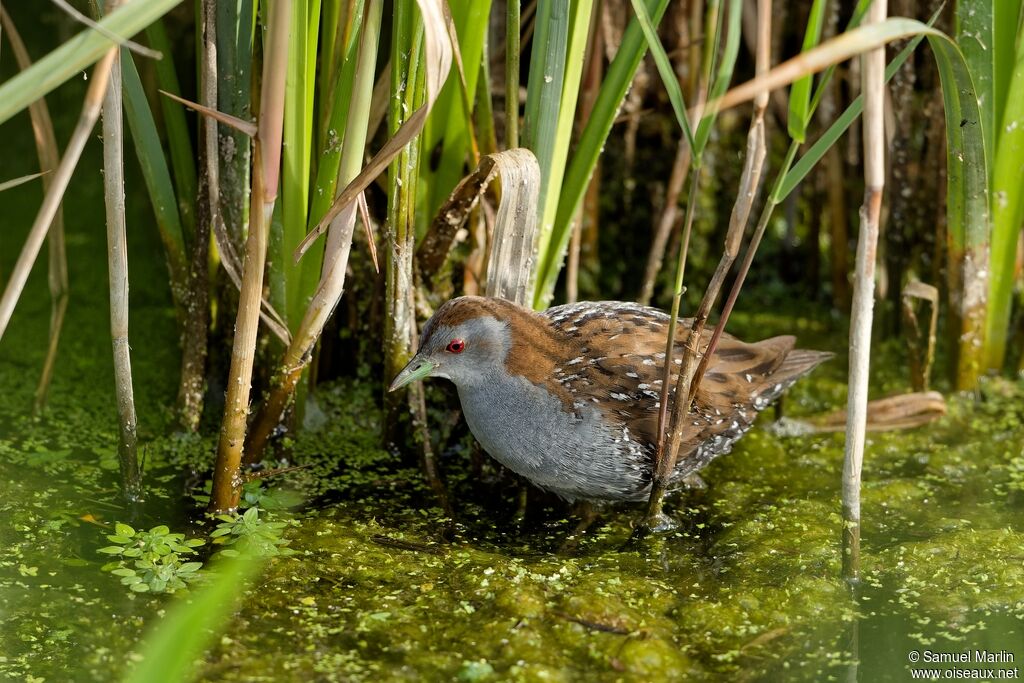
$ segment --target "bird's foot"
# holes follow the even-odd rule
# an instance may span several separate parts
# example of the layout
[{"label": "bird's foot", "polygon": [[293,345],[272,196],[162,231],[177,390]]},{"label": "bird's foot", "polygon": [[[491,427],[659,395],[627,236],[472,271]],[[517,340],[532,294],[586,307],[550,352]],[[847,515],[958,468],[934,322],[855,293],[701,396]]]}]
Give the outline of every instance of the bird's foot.
[{"label": "bird's foot", "polygon": [[593,504],[587,501],[581,501],[573,512],[581,517],[573,530],[563,542],[559,549],[560,554],[574,551],[578,546],[583,537],[586,533],[600,518],[600,514]]}]

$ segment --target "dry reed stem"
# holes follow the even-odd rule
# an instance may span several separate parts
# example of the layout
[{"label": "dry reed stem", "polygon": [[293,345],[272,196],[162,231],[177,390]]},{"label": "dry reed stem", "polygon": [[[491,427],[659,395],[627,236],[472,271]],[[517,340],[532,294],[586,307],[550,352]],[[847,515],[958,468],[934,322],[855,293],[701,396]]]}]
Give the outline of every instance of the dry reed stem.
[{"label": "dry reed stem", "polygon": [[[704,376],[733,309],[776,204],[774,196],[766,201],[744,254],[744,258],[722,310],[711,339],[701,358],[696,371],[697,382],[692,383],[688,402],[692,402],[700,381]],[[759,29],[756,59],[756,72],[759,77],[769,70],[772,51],[772,0],[758,0],[758,21]],[[770,94],[766,89],[757,93],[754,98],[755,113],[759,112],[762,119],[770,99]],[[788,169],[798,148],[792,143],[782,169]]]},{"label": "dry reed stem", "polygon": [[278,2],[272,5],[262,77],[263,86],[254,156],[254,167],[251,196],[250,227],[247,241],[224,414],[210,503],[211,512],[237,508],[241,484],[240,467],[245,439],[252,374],[262,299],[262,289],[269,228],[277,193],[282,145],[285,79],[291,11],[290,3]]},{"label": "dry reed stem", "polygon": [[[934,359],[938,318],[939,292],[936,287],[915,280],[907,283],[901,295],[903,316],[908,332],[908,344],[911,384],[914,390],[920,392],[929,390],[930,374]],[[930,312],[927,336],[923,336],[913,302],[914,299],[921,299],[929,305]]]},{"label": "dry reed stem", "polygon": [[240,468],[245,439],[252,371],[257,337],[264,262],[266,257],[267,235],[273,209],[273,202],[268,208],[264,203],[263,177],[261,145],[257,142],[254,151],[254,168],[251,195],[250,228],[246,243],[244,272],[239,298],[224,414],[220,436],[209,510],[213,512],[224,512],[237,507],[241,483]]},{"label": "dry reed stem", "polygon": [[[861,224],[857,248],[851,317],[849,374],[846,439],[842,486],[843,542],[843,577],[851,581],[858,581],[860,572],[860,493],[867,413],[871,334],[873,313],[876,254],[883,187],[885,178],[884,96],[885,49],[879,48],[862,56],[862,85],[864,96],[863,132],[865,199],[860,211]],[[873,0],[865,22],[867,26],[883,22],[886,18],[887,0]]]},{"label": "dry reed stem", "polygon": [[165,90],[157,90],[160,94],[181,104],[186,107],[226,125],[251,138],[256,137],[258,133],[258,125],[253,123],[219,111],[214,107],[205,104],[197,103]]},{"label": "dry reed stem", "polygon": [[[943,395],[934,391],[923,391],[889,397],[868,402],[866,409],[866,431],[880,432],[915,428],[935,420],[947,414],[947,407]],[[842,432],[846,430],[848,409],[844,408],[825,415],[813,417],[806,421],[798,423],[801,428],[805,427],[809,432],[820,433]]]},{"label": "dry reed stem", "polygon": [[933,35],[938,33],[932,29],[925,31],[917,21],[901,18],[890,18],[879,32],[873,32],[867,21],[861,26],[843,33],[778,65],[763,75],[732,88],[720,98],[708,103],[708,110],[722,111],[736,106],[752,99],[763,90],[772,91],[790,84],[806,75],[815,73],[868,51],[872,46],[883,45],[902,39],[926,33]]},{"label": "dry reed stem", "polygon": [[115,55],[115,51],[108,51],[97,63],[88,87],[80,116],[64,154],[44,195],[44,199],[0,300],[0,338],[2,338],[35,260],[60,207],[64,193],[81,155],[82,151],[99,116],[110,75],[111,68]]},{"label": "dry reed stem", "polygon": [[[57,207],[48,239],[49,254],[48,263],[48,281],[51,297],[50,329],[46,355],[34,397],[34,411],[38,414],[44,408],[48,390],[52,379],[60,337],[69,297],[69,284],[63,212],[62,204]],[[29,105],[29,110],[41,172],[43,189],[47,192],[52,182],[51,171],[57,168],[60,162],[59,151],[48,107],[44,98]],[[26,70],[32,63],[25,46],[13,22],[4,9],[0,5],[0,24],[7,32],[9,42],[20,70]]]},{"label": "dry reed stem", "polygon": [[[118,419],[118,455],[124,496],[130,502],[138,502],[142,497],[141,476],[138,461],[137,434],[137,416],[135,406],[129,342],[129,287],[125,209],[123,152],[123,125],[120,58],[120,48],[113,48],[115,55],[103,103],[103,173],[106,222],[111,336]],[[118,5],[120,0],[109,0],[105,11],[112,12]]]}]

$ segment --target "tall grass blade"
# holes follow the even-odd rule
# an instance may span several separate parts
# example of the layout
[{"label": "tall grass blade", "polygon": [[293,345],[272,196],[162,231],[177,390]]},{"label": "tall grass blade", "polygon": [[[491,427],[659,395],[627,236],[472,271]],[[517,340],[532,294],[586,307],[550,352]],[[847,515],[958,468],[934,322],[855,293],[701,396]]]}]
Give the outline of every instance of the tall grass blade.
[{"label": "tall grass blade", "polygon": [[695,138],[688,119],[685,103],[680,84],[666,52],[657,34],[656,26],[642,0],[631,0],[636,19],[643,33],[670,101],[678,123],[692,149],[696,148]]},{"label": "tall grass blade", "polygon": [[[742,14],[742,0],[729,0],[728,9],[728,20],[722,57],[709,91],[709,99],[713,102],[726,92],[731,81],[739,49]],[[695,167],[699,167],[701,156],[709,138],[711,130],[718,112],[713,106],[709,106],[705,111],[694,134],[694,151],[693,162]]]},{"label": "tall grass blade", "polygon": [[314,118],[315,71],[317,63],[317,48],[319,36],[320,0],[293,0],[291,5],[293,33],[289,42],[288,71],[286,80],[284,136],[281,199],[281,215],[283,222],[283,239],[279,253],[272,254],[272,269],[282,271],[285,299],[280,309],[293,332],[297,327],[320,275],[320,262],[312,258],[297,264],[289,264],[288,256],[305,236],[308,219],[310,196]]},{"label": "tall grass blade", "polygon": [[[114,42],[95,30],[87,29],[69,40],[27,69],[0,85],[0,123],[5,122],[32,102],[39,99],[101,58]],[[130,37],[158,19],[182,2],[182,0],[148,0],[144,2],[132,2],[111,13],[99,22],[107,32],[124,38]]]},{"label": "tall grass blade", "polygon": [[974,388],[984,368],[985,328],[989,282],[990,224],[987,165],[981,126],[964,125],[964,121],[979,121],[981,114],[978,100],[966,62],[956,45],[942,34],[928,36],[936,61],[941,81],[946,125],[947,155],[947,241],[951,298],[958,325],[953,334],[959,345],[955,378],[956,387],[961,390]]},{"label": "tall grass blade", "polygon": [[[542,149],[541,155],[547,154],[548,168],[541,165],[542,181],[539,200],[542,207],[538,248],[541,253],[548,251],[554,224],[574,123],[576,119],[576,109],[589,35],[593,2],[573,3],[570,18],[569,42],[567,47],[562,78],[562,89],[555,120],[542,123],[542,139],[552,134],[550,149]],[[539,139],[537,145],[545,144]],[[536,155],[538,148],[532,148]]]},{"label": "tall grass blade", "polygon": [[979,98],[980,117],[975,122],[982,128],[985,144],[985,159],[991,164],[995,157],[994,150],[998,117],[994,77],[995,57],[995,3],[990,0],[961,0],[956,3],[955,38],[965,60]]},{"label": "tall grass blade", "polygon": [[[170,278],[172,298],[180,319],[184,316],[188,271],[183,231],[179,210],[179,198],[175,191],[167,161],[152,112],[131,54],[126,52],[122,56],[123,92],[124,110],[144,181],[154,213],[157,229],[164,247]],[[194,202],[194,196],[187,201]]]},{"label": "tall grass blade", "polygon": [[1018,42],[1012,76],[1009,81],[998,132],[998,144],[992,178],[992,203],[993,221],[991,247],[991,280],[989,294],[989,309],[986,326],[986,367],[995,370],[1003,369],[1010,332],[1017,245],[1024,222],[1024,188],[1022,184],[1022,161],[1024,157],[1024,38]]},{"label": "tall grass blade", "polygon": [[[253,61],[253,39],[256,9],[254,0],[234,0],[227,2],[220,0],[217,4],[217,16],[218,110],[234,117],[247,121],[252,119],[251,104],[251,72]],[[224,252],[228,245],[236,255],[242,242],[243,228],[248,221],[251,149],[251,141],[244,135],[232,130],[220,130],[219,135],[219,211],[224,221],[213,225],[220,251]]]},{"label": "tall grass blade", "polygon": [[[795,82],[791,89],[789,99],[789,115],[787,123],[788,132],[791,139],[801,143],[806,140],[807,127],[810,120],[810,104],[812,80],[812,75],[806,75]],[[801,51],[806,52],[816,46],[820,40],[825,18],[826,0],[814,0],[810,12]]]},{"label": "tall grass blade", "polygon": [[[167,142],[177,195],[178,207],[183,230],[190,239],[195,229],[194,209],[197,187],[195,160],[191,139],[184,113],[181,108],[164,98],[159,98],[167,137]],[[158,86],[162,91],[181,96],[181,91],[173,60],[170,57],[174,53],[162,20],[149,26],[145,31],[150,44],[168,57],[154,63]]]},{"label": "tall grass blade", "polygon": [[[269,437],[279,422],[312,356],[311,352],[342,295],[354,229],[356,207],[352,204],[338,215],[331,224],[323,259],[323,275],[295,335],[288,344],[268,396],[254,422],[245,450],[245,462],[255,462],[261,457]],[[351,87],[346,93],[336,89],[335,107],[339,107],[344,99],[347,117],[340,157],[329,164],[326,156],[320,167],[321,172],[334,171],[334,182],[321,181],[333,189],[344,185],[357,176],[364,157],[382,13],[382,0],[367,0],[362,28],[359,35],[357,54],[351,59],[352,75],[350,79]],[[328,203],[314,203],[314,211],[327,210]],[[331,112],[332,125],[340,124],[337,112]],[[312,219],[319,220],[315,212]]]},{"label": "tall grass blade", "polygon": [[[993,34],[994,48],[993,81],[995,121],[996,126],[995,137],[997,142],[1001,133],[999,127],[1002,113],[1006,110],[1010,90],[1016,67],[1020,43],[1020,36],[1024,35],[1024,0],[1000,0],[993,3]],[[986,0],[975,0],[982,2]]]},{"label": "tall grass blade", "polygon": [[[858,96],[828,128],[793,165],[791,169],[785,174],[777,197],[780,201],[788,196],[804,179],[863,112],[863,96]],[[924,38],[924,36],[915,36],[886,67],[884,78],[887,84],[906,61]]]},{"label": "tall grass blade", "polygon": [[453,54],[457,65],[462,64],[462,78],[451,78],[443,88],[425,128],[425,142],[429,150],[442,141],[440,158],[426,188],[429,196],[421,222],[432,216],[463,175],[468,152],[477,151],[469,156],[471,165],[478,163],[479,153],[473,125],[474,98],[480,74],[491,4],[491,0],[460,0],[450,3],[459,52]]},{"label": "tall grass blade", "polygon": [[[543,206],[549,191],[555,192],[550,185],[559,125],[567,65],[567,61],[575,4],[569,0],[540,0],[538,4],[536,28],[532,43],[530,68],[527,87],[527,96],[522,135],[522,146],[529,149],[535,154],[541,171],[542,181],[540,200]],[[545,244],[548,240],[542,237],[540,248],[541,253],[545,253]]]}]

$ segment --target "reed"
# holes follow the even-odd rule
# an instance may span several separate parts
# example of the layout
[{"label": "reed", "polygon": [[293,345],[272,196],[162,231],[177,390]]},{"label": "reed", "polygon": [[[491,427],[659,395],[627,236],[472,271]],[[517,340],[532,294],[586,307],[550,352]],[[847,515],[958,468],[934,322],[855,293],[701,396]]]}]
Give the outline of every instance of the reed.
[{"label": "reed", "polygon": [[[122,95],[120,59],[120,49],[115,47],[108,84],[103,99],[103,172],[107,238],[110,321],[119,436],[118,451],[124,497],[132,504],[142,499],[142,486],[138,458],[137,416],[135,406],[129,342],[129,285],[124,184]],[[115,11],[121,0],[107,0],[106,12]]]},{"label": "reed", "polygon": [[[885,48],[878,48],[862,56],[862,91],[864,96],[863,141],[865,193],[864,202],[860,210],[860,228],[856,255],[850,335],[849,384],[847,406],[847,421],[842,493],[843,527],[843,575],[847,580],[857,581],[860,573],[861,476],[865,442],[875,275],[879,225],[885,176],[884,88]],[[877,25],[886,20],[887,0],[873,0],[867,16],[866,26]]]}]

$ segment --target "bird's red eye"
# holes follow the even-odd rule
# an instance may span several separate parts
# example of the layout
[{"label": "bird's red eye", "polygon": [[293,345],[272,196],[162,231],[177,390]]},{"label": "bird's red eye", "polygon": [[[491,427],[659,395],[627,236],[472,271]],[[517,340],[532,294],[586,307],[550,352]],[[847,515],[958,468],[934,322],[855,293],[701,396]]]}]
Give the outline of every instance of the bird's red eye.
[{"label": "bird's red eye", "polygon": [[457,354],[462,352],[465,348],[465,344],[464,340],[460,339],[452,339],[446,347],[446,351]]}]

